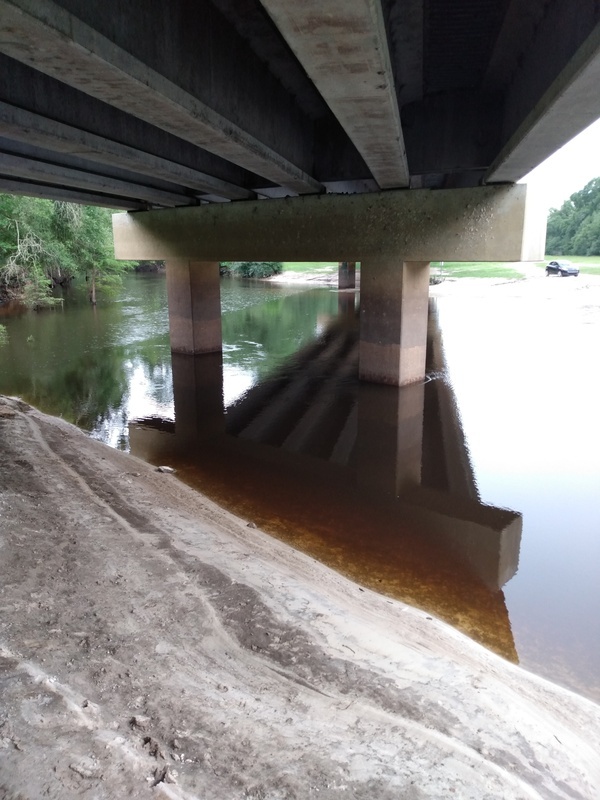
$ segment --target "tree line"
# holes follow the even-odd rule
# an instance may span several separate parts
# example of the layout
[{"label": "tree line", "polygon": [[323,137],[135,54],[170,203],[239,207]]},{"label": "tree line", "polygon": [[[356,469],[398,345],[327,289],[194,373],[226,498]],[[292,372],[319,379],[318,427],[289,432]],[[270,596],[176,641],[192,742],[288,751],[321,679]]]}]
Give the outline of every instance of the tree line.
[{"label": "tree line", "polygon": [[584,188],[573,194],[563,204],[560,209],[551,209],[548,217],[546,245],[546,252],[553,255],[600,255],[600,178],[595,178],[586,184]]},{"label": "tree line", "polygon": [[0,303],[15,298],[33,308],[40,308],[60,302],[55,296],[56,287],[68,288],[74,281],[85,285],[90,302],[95,305],[99,292],[108,292],[120,285],[121,274],[132,267],[132,262],[117,261],[113,254],[111,212],[104,208],[5,194],[0,194]]}]

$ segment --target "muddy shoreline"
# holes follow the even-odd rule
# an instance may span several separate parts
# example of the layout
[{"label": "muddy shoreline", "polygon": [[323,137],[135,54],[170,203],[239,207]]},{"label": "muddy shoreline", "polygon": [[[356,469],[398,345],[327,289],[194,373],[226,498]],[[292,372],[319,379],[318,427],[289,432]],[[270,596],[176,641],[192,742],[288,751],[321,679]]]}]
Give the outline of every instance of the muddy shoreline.
[{"label": "muddy shoreline", "polygon": [[47,416],[12,398],[0,398],[0,795],[5,799],[94,797],[245,798],[447,798],[596,798],[600,793],[600,707],[504,661],[431,616],[362,588],[223,510],[167,473],[93,440],[65,422]]}]

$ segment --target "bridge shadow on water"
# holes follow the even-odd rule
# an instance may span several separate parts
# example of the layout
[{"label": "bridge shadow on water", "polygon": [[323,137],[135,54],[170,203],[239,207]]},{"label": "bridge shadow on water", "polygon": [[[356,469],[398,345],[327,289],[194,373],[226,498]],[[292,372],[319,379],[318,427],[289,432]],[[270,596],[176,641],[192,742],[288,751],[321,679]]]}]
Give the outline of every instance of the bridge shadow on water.
[{"label": "bridge shadow on water", "polygon": [[226,410],[223,405],[222,359],[220,355],[189,356],[172,354],[176,422],[154,418],[137,420],[129,425],[131,452],[155,464],[176,466],[179,477],[243,518],[364,585],[432,612],[514,663],[518,660],[502,587],[517,571],[522,524],[519,513],[481,503],[452,390],[444,377],[443,351],[434,308],[430,312],[427,380],[401,389],[358,382],[358,337],[353,301],[318,339]]}]

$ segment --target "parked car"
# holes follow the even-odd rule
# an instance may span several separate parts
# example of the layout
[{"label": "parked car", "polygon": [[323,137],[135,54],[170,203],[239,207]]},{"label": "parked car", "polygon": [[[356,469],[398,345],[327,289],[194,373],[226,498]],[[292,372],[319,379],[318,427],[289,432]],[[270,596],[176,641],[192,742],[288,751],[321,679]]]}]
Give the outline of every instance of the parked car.
[{"label": "parked car", "polygon": [[554,260],[548,263],[545,268],[546,276],[553,275],[559,275],[563,277],[572,276],[579,276],[579,268],[567,260],[562,260],[558,261]]}]

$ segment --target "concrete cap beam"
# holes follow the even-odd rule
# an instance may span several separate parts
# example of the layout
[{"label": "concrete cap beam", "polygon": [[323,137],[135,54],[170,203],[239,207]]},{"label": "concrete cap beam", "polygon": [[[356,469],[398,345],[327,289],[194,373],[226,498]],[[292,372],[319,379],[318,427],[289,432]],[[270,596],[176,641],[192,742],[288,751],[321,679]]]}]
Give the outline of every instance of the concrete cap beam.
[{"label": "concrete cap beam", "polygon": [[321,192],[323,188],[321,184],[285,158],[195,97],[134,57],[51,0],[0,0],[3,34],[0,43],[1,52],[85,93],[137,117],[157,127],[300,194]]},{"label": "concrete cap beam", "polygon": [[320,0],[304,0],[298,3],[283,2],[279,0],[260,0],[292,50],[362,156],[381,189],[408,187],[409,175],[394,81],[381,5],[367,0],[331,0],[325,3]]},{"label": "concrete cap beam", "polygon": [[326,195],[182,208],[113,216],[116,257],[124,259],[156,259],[186,257],[207,260],[305,260],[360,261],[366,258],[400,254],[404,261],[471,260],[492,261],[538,260],[542,258],[545,234],[544,210],[527,202],[527,187],[522,185],[466,189],[391,191],[377,194],[347,195]]}]

